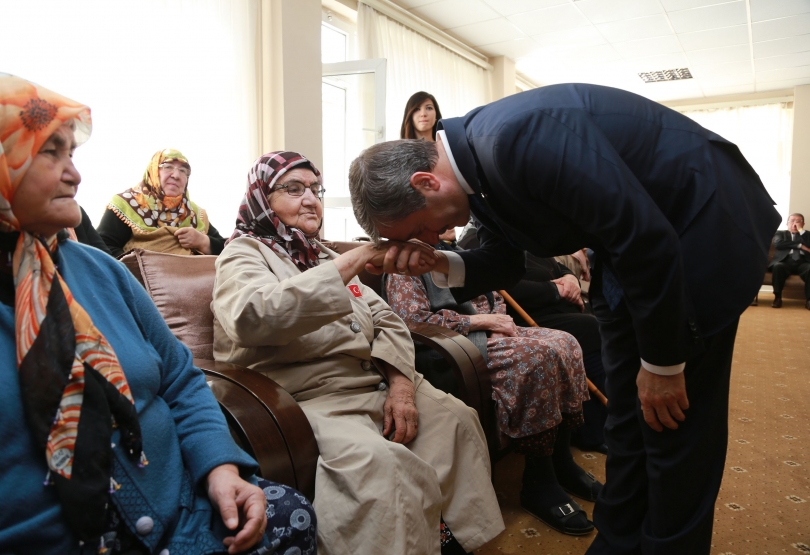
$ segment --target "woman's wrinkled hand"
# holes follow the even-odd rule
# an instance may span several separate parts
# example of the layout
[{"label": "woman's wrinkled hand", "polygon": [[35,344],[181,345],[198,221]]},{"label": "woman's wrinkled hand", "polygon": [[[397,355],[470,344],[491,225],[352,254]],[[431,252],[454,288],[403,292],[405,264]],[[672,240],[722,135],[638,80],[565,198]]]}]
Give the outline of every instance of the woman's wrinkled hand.
[{"label": "woman's wrinkled hand", "polygon": [[479,314],[470,316],[470,331],[489,331],[491,338],[513,337],[518,335],[518,328],[511,316],[500,314]]},{"label": "woman's wrinkled hand", "polygon": [[182,247],[192,250],[195,250],[207,255],[211,255],[210,240],[208,236],[190,227],[184,227],[179,229],[175,232],[175,236]]},{"label": "woman's wrinkled hand", "polygon": [[228,549],[228,553],[235,554],[244,551],[253,546],[260,540],[267,526],[266,507],[266,499],[261,489],[243,480],[239,475],[238,468],[232,464],[225,464],[216,467],[210,471],[207,477],[208,496],[213,506],[218,509],[225,525],[231,531],[239,530],[235,536],[228,536],[222,542]]},{"label": "woman's wrinkled hand", "polygon": [[394,377],[389,374],[389,386],[387,398],[384,405],[384,419],[383,436],[388,437],[393,431],[393,437],[388,438],[392,441],[401,444],[407,444],[416,437],[418,430],[418,413],[415,403],[415,391],[414,384],[403,375]]}]

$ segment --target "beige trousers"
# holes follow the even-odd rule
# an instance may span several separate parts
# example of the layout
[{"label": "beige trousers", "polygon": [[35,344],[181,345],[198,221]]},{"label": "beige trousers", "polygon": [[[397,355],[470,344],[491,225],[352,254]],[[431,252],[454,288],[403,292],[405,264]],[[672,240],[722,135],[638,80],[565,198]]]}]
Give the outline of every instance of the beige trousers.
[{"label": "beige trousers", "polygon": [[328,555],[436,555],[440,554],[439,523],[441,516],[465,550],[472,551],[492,539],[505,528],[490,478],[490,465],[485,438],[476,413],[457,399],[438,390],[417,375],[416,404],[419,415],[418,436],[406,446],[388,441],[381,434],[386,391],[335,393],[301,403],[314,431],[320,451],[316,479],[315,509],[318,519],[319,552]]}]

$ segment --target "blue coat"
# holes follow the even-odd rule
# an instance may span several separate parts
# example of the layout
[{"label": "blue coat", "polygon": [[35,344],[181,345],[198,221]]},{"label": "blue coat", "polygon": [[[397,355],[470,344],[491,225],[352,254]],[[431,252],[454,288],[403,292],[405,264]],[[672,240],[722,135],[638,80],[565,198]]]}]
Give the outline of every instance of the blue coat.
[{"label": "blue coat", "polygon": [[[114,348],[125,373],[136,403],[148,465],[141,469],[116,447],[113,477],[122,486],[111,498],[134,534],[136,521],[145,516],[153,520],[152,532],[139,538],[154,552],[167,547],[171,553],[204,553],[223,549],[220,539],[226,535],[220,517],[213,512],[205,491],[205,477],[212,468],[225,463],[238,464],[246,477],[256,470],[256,463],[234,444],[224,418],[200,370],[193,366],[191,353],[171,333],[147,294],[123,265],[98,250],[68,240],[58,250],[58,268],[73,294]],[[48,470],[44,454],[35,449],[24,417],[15,353],[14,308],[0,303],[0,423],[0,553],[72,553],[78,545],[66,527],[54,487],[42,486]]]},{"label": "blue coat", "polygon": [[459,170],[480,197],[470,205],[482,224],[480,249],[462,253],[466,266],[465,287],[453,290],[459,300],[516,283],[524,271],[522,249],[541,257],[567,254],[585,246],[595,249],[598,261],[618,279],[633,320],[642,359],[657,365],[677,365],[701,349],[702,337],[710,336],[733,321],[749,305],[762,282],[770,241],[780,219],[761,181],[736,146],[673,110],[629,92],[600,86],[571,84],[545,87],[510,96],[461,116],[440,121]]}]

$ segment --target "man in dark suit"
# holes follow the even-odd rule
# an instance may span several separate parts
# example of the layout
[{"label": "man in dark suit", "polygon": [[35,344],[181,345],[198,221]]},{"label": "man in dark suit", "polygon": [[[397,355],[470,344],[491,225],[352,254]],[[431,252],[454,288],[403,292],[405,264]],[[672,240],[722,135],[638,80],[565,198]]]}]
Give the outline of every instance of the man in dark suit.
[{"label": "man in dark suit", "polygon": [[[437,252],[433,278],[443,277],[458,301],[515,283],[524,272],[523,249],[542,257],[566,254],[588,245],[596,254],[590,293],[602,336],[609,402],[607,480],[593,515],[599,533],[587,553],[709,554],[715,501],[722,477],[727,443],[728,392],[732,350],[739,318],[762,283],[769,243],[780,219],[761,181],[734,145],[672,110],[631,93],[603,87],[579,84],[550,86],[511,96],[456,118],[442,120],[436,143],[401,141],[378,144],[364,151],[350,167],[350,189],[356,217],[372,238],[419,239],[432,245],[446,228],[465,225],[471,210],[480,222],[481,248],[453,255]],[[419,273],[419,245],[392,246],[380,271]]]},{"label": "man in dark suit", "polygon": [[782,290],[789,275],[794,274],[799,275],[805,283],[806,308],[810,311],[810,234],[804,230],[804,219],[802,214],[794,213],[789,216],[787,223],[788,230],[782,231],[777,231],[773,239],[775,251],[774,256],[769,268],[772,272],[773,289],[775,297],[772,306],[777,309],[782,307]]}]

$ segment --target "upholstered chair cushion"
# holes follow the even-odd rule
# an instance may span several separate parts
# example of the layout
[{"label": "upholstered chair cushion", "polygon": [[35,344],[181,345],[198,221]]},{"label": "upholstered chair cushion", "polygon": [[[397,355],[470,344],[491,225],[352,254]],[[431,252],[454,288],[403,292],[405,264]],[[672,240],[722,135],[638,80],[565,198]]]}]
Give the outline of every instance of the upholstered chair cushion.
[{"label": "upholstered chair cushion", "polygon": [[195,358],[213,360],[213,315],[210,308],[215,275],[215,256],[198,255],[186,256],[135,249],[121,259],[144,286],[174,335],[191,350]]}]

